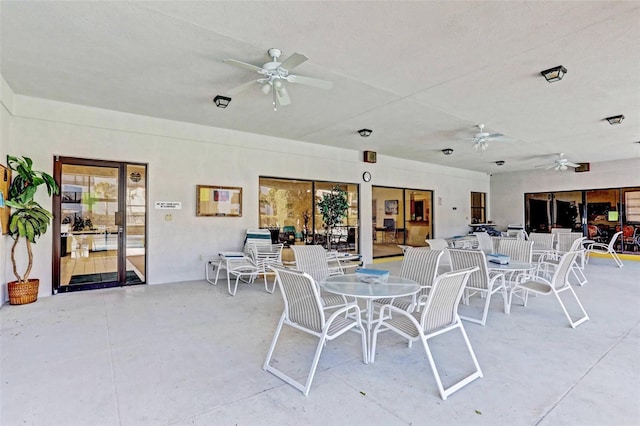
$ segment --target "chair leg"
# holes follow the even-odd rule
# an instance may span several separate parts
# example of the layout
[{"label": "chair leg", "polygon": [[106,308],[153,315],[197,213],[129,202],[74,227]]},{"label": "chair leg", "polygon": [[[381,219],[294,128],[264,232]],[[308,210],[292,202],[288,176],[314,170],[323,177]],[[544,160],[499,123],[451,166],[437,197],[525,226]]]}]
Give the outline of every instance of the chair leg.
[{"label": "chair leg", "polygon": [[616,263],[619,268],[623,268],[623,264],[618,254],[614,251],[610,251],[610,253],[612,257]]},{"label": "chair leg", "polygon": [[578,264],[578,263],[574,261],[574,264],[571,270],[579,285],[582,286],[588,282],[588,281],[582,270]]},{"label": "chair leg", "polygon": [[569,284],[568,286],[559,291],[569,290],[572,294],[580,309],[583,315],[582,317],[575,321],[572,320],[566,308],[559,295],[559,292],[555,291],[554,290],[554,294],[560,305],[572,328],[575,328],[582,323],[590,319],[589,318],[584,308],[578,298],[572,287]]},{"label": "chair leg", "polygon": [[280,333],[285,319],[285,313],[283,312],[277,326],[268,351],[267,356],[263,365],[263,370],[267,370],[268,368]]},{"label": "chair leg", "polygon": [[228,280],[228,291],[230,295],[235,296],[237,291],[238,283],[238,282],[240,278],[240,274],[238,274],[237,276],[236,274],[235,284],[233,290],[233,292],[231,288],[231,282],[232,281]]},{"label": "chair leg", "polygon": [[[438,389],[443,400],[447,400],[447,397],[468,384],[478,378],[482,378],[483,374],[462,323],[458,320],[458,324],[452,328],[447,331],[451,331],[454,328],[459,328],[461,332],[470,355],[475,367],[475,371],[448,388],[446,390],[443,385],[433,357],[428,344],[428,339],[431,337],[421,336],[422,343],[428,358],[429,363],[437,383]],[[487,294],[487,299],[490,299],[490,294]]]}]

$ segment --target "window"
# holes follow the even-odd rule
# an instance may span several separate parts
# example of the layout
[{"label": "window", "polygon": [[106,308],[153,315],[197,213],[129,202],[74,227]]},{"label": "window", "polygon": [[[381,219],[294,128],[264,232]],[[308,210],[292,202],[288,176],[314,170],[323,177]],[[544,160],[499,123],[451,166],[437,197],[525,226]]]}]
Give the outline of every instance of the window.
[{"label": "window", "polygon": [[627,222],[640,223],[640,191],[626,191],[625,194],[625,214]]},{"label": "window", "polygon": [[474,224],[482,223],[486,223],[486,194],[482,192],[471,192],[471,223]]},{"label": "window", "polygon": [[358,251],[357,230],[359,219],[358,199],[359,199],[358,185],[335,182],[321,182],[276,178],[260,177],[259,182],[260,187],[259,196],[259,227],[271,229],[272,239],[288,244],[326,244],[327,238],[322,216],[316,207],[316,203],[321,200],[323,194],[330,191],[336,186],[347,192],[349,207],[346,217],[342,220],[342,224],[333,230],[332,248]]}]

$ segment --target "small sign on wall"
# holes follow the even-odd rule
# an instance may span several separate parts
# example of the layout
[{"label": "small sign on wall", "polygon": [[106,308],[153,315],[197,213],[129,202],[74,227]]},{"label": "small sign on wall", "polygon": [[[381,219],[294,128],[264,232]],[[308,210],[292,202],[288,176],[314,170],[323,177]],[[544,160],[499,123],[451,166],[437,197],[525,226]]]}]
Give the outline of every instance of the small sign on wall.
[{"label": "small sign on wall", "polygon": [[182,207],[181,202],[163,201],[156,201],[155,204],[155,209],[170,209],[177,210],[182,209]]}]

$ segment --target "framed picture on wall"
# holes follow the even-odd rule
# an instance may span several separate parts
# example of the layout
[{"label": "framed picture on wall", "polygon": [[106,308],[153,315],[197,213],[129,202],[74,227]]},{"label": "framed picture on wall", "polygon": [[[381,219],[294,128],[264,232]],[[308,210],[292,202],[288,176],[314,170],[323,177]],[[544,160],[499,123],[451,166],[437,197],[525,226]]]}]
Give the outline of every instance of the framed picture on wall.
[{"label": "framed picture on wall", "polygon": [[196,193],[197,199],[197,204],[196,216],[242,216],[242,188],[238,187],[225,187],[205,185],[197,185],[197,189]]},{"label": "framed picture on wall", "polygon": [[385,200],[385,214],[388,215],[397,215],[398,213],[398,200]]}]

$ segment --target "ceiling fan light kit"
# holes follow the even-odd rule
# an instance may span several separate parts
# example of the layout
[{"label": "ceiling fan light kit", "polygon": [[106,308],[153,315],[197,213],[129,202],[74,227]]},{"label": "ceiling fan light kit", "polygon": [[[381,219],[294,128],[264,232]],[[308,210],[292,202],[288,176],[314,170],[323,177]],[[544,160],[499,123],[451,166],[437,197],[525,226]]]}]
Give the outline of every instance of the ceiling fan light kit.
[{"label": "ceiling fan light kit", "polygon": [[260,89],[264,95],[272,94],[272,104],[276,112],[278,105],[285,106],[292,103],[284,82],[289,83],[301,84],[328,90],[332,88],[332,82],[309,77],[290,74],[291,70],[308,60],[307,57],[299,53],[294,53],[282,62],[278,61],[283,52],[280,49],[272,48],[267,51],[271,61],[264,64],[260,67],[247,63],[232,59],[225,59],[223,62],[235,67],[257,72],[261,77],[251,81],[247,82],[228,91],[229,94],[234,94],[243,91],[256,84],[260,84]]},{"label": "ceiling fan light kit", "polygon": [[489,133],[484,131],[485,124],[479,124],[477,125],[479,132],[475,134],[473,138],[474,142],[474,148],[481,153],[488,148],[488,142],[494,139],[499,138],[505,136],[501,133]]},{"label": "ceiling fan light kit", "polygon": [[618,115],[614,116],[608,117],[606,119],[609,123],[611,125],[616,125],[621,124],[625,117],[623,116],[625,115]]},{"label": "ceiling fan light kit", "polygon": [[372,134],[372,130],[364,128],[359,130],[358,129],[358,134],[359,133],[361,137],[368,137]]},{"label": "ceiling fan light kit", "polygon": [[537,168],[544,167],[546,170],[553,169],[556,171],[566,171],[570,167],[575,168],[580,167],[580,165],[572,162],[565,158],[563,153],[557,154],[558,158],[555,159],[552,163],[535,166]]},{"label": "ceiling fan light kit", "polygon": [[567,70],[564,66],[560,65],[555,67],[545,70],[540,73],[546,80],[546,81],[550,83],[562,80],[562,79],[567,72]]},{"label": "ceiling fan light kit", "polygon": [[213,101],[218,108],[225,108],[228,106],[232,99],[229,97],[222,96],[220,95],[216,95],[218,96],[214,97]]}]

